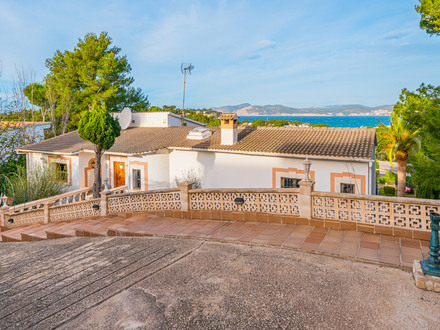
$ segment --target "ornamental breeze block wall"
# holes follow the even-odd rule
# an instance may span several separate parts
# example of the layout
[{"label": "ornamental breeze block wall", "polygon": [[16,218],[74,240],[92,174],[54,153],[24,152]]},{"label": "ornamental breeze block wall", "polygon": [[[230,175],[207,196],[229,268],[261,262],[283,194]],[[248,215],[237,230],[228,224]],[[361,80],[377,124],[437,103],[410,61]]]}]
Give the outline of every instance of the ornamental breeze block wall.
[{"label": "ornamental breeze block wall", "polygon": [[[114,192],[99,199],[94,199],[63,205],[53,206],[11,214],[13,208],[5,207],[0,208],[2,215],[2,226],[9,228],[53,221],[66,221],[71,219],[105,215],[109,213],[144,211],[162,216],[196,219],[290,223],[367,232],[429,240],[429,212],[440,212],[440,201],[392,197],[318,192],[295,189],[190,189],[190,182],[177,188],[124,193]],[[300,206],[300,201],[311,201],[310,207]],[[235,198],[242,198],[244,202],[240,204],[235,202]],[[7,222],[10,217],[15,221],[12,225]],[[100,205],[100,209],[93,208],[93,205]]]},{"label": "ornamental breeze block wall", "polygon": [[[242,190],[241,191],[224,189],[218,190],[200,190],[190,190],[190,208],[193,210],[214,210],[227,211],[250,212],[257,212],[270,213],[299,216],[299,205],[298,203],[299,189],[286,189],[282,192],[273,189],[267,190],[260,189]],[[237,198],[243,198],[244,204],[238,204],[233,201]]]}]

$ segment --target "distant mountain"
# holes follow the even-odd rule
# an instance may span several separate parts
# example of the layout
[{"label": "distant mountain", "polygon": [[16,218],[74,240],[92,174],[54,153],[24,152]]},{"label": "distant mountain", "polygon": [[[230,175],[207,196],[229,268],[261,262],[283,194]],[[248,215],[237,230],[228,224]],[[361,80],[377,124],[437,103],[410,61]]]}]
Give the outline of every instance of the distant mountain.
[{"label": "distant mountain", "polygon": [[333,105],[320,107],[298,108],[293,108],[280,105],[268,105],[262,106],[256,105],[252,105],[248,103],[244,103],[236,106],[225,106],[217,108],[210,108],[214,111],[236,113],[241,116],[284,115],[359,115],[363,114],[380,115],[380,114],[387,115],[392,111],[394,105],[386,105],[374,107],[369,107],[361,105]]}]

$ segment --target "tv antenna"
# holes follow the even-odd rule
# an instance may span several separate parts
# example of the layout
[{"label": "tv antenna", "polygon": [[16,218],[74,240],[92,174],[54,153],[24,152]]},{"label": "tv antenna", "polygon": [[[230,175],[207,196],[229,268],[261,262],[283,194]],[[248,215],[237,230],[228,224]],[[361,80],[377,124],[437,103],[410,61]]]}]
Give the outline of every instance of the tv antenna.
[{"label": "tv antenna", "polygon": [[181,126],[185,126],[184,123],[184,109],[185,93],[186,75],[187,70],[191,75],[191,71],[195,68],[194,67],[191,63],[182,63],[181,66],[181,71],[183,75],[184,73],[184,78],[183,95],[183,99],[182,112],[181,116],[182,116],[181,122]]}]

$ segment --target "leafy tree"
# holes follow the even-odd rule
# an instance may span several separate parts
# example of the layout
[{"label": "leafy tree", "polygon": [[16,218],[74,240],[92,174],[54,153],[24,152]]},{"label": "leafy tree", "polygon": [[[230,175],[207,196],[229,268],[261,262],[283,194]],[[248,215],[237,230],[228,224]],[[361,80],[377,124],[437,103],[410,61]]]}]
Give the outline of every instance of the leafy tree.
[{"label": "leafy tree", "polygon": [[440,0],[419,0],[420,4],[415,7],[416,11],[421,14],[420,28],[426,30],[426,34],[427,33],[431,35],[440,35]]},{"label": "leafy tree", "polygon": [[108,107],[111,109],[115,109],[115,111],[120,111],[126,107],[128,107],[134,112],[142,112],[149,111],[150,104],[147,96],[143,94],[142,90],[139,88],[135,89],[134,87],[130,87],[126,88],[121,88],[116,97],[112,98],[107,101]]},{"label": "leafy tree", "polygon": [[44,122],[46,121],[46,116],[50,110],[49,101],[47,97],[47,95],[46,86],[39,83],[28,84],[24,89],[24,93],[31,103],[32,104],[37,106],[40,107],[40,111]]},{"label": "leafy tree", "polygon": [[440,119],[440,87],[436,87],[422,84],[415,92],[408,91],[407,89],[403,89],[399,101],[395,106],[393,111],[400,116],[407,122],[411,130],[420,130],[423,138],[422,145],[420,152],[410,157],[410,162],[413,167],[412,173],[416,196],[423,198],[433,198],[440,199],[440,131],[439,127]]},{"label": "leafy tree", "polygon": [[[94,103],[106,103],[109,111],[116,112],[129,105],[135,112],[149,107],[148,97],[143,95],[140,89],[135,89],[130,85],[134,82],[134,78],[128,76],[132,69],[125,56],[120,56],[121,49],[112,45],[112,40],[105,31],[98,36],[93,33],[88,33],[84,39],[80,39],[73,51],[62,51],[57,50],[52,58],[46,60],[46,66],[50,72],[46,79],[53,85],[52,94],[58,96],[57,108],[60,116],[65,119],[70,117],[71,123],[62,127],[62,132],[66,129],[76,129],[82,113],[90,109]],[[63,120],[68,123],[70,120]]]},{"label": "leafy tree", "polygon": [[383,139],[381,142],[384,146],[384,148],[387,152],[391,164],[396,158],[398,165],[398,197],[406,197],[405,187],[406,181],[407,158],[411,154],[415,154],[421,149],[421,139],[419,135],[420,131],[419,130],[413,131],[410,129],[408,123],[401,117],[397,114],[393,114],[391,117],[391,121],[390,126],[388,126],[379,121],[378,132]]},{"label": "leafy tree", "polygon": [[78,130],[80,138],[84,140],[87,140],[94,144],[95,156],[94,181],[93,194],[93,198],[99,198],[100,194],[101,180],[100,170],[101,166],[101,158],[105,151],[112,147],[116,139],[120,134],[121,128],[118,121],[109,114],[104,103],[100,104],[94,103],[92,107],[91,111],[87,111],[80,120]]}]

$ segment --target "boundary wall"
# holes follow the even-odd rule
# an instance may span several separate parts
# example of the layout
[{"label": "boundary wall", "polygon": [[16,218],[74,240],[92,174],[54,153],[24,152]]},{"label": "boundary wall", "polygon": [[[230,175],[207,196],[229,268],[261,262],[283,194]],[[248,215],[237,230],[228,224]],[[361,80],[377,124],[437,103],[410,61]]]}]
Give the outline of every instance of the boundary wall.
[{"label": "boundary wall", "polygon": [[[192,189],[191,181],[181,183],[180,188],[153,190],[138,192],[127,192],[127,186],[101,192],[101,198],[76,201],[78,194],[56,199],[59,205],[54,205],[54,198],[26,204],[32,209],[16,208],[6,206],[0,207],[2,230],[38,223],[46,223],[56,221],[69,221],[76,218],[97,217],[118,213],[131,213],[141,211],[160,216],[192,219],[286,223],[316,226],[347,230],[353,230],[402,237],[406,237],[426,240],[430,240],[430,212],[440,212],[440,200],[434,200],[321,192],[313,191],[313,182],[301,181],[299,189]],[[71,203],[61,204],[60,200],[71,200]]]}]

